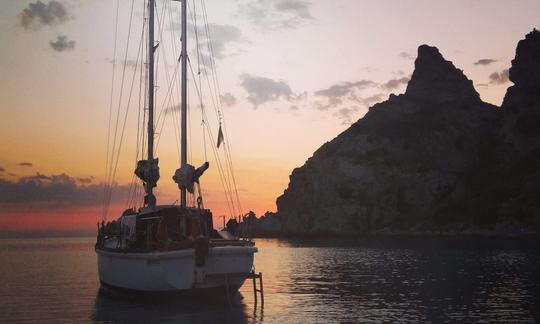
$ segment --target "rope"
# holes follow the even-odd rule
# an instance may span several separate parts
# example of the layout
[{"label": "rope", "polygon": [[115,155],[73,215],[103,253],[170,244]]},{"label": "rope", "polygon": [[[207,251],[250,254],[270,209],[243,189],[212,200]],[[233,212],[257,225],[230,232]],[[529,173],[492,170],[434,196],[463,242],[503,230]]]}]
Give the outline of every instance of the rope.
[{"label": "rope", "polygon": [[[225,176],[224,175],[223,170],[217,149],[212,145],[213,154],[216,159],[216,163],[218,167],[218,171],[220,178],[224,191],[226,199],[231,215],[235,215],[235,211],[234,204],[229,198],[230,186]],[[210,140],[214,143],[213,135],[210,128],[208,126],[206,129],[208,132]],[[206,113],[203,105],[201,104],[201,112],[206,120]],[[202,103],[202,96],[200,91],[196,85],[197,94]],[[193,69],[191,63],[189,64],[192,75],[194,75]],[[226,188],[229,187],[229,190]]]},{"label": "rope", "polygon": [[[203,11],[203,17],[205,24],[205,29],[207,33],[208,41],[208,45],[210,53],[211,69],[212,67],[214,85],[216,90],[216,100],[218,103],[217,112],[216,112],[218,120],[220,117],[220,112],[223,117],[223,127],[226,139],[228,138],[228,134],[225,120],[222,108],[221,99],[221,93],[218,80],[217,70],[215,62],[215,57],[213,47],[212,39],[210,34],[210,30],[208,22],[205,0],[201,0],[201,4]],[[226,141],[224,148],[226,159],[228,161],[229,171],[230,171],[234,189],[236,198],[240,211],[243,210],[238,193],[236,182],[236,178],[234,174],[234,170],[232,162],[232,156],[229,141]]]},{"label": "rope", "polygon": [[[136,167],[140,152],[139,150],[140,129],[145,126],[141,124],[141,110],[144,118],[144,99],[142,95],[144,93],[144,87],[145,81],[143,78],[143,60],[144,53],[142,53],[140,62],[139,85],[138,107],[137,122],[137,128],[135,142],[136,151],[135,154],[134,167]],[[137,194],[139,188],[138,184],[140,181],[136,178],[134,173],[132,173],[132,178],[130,183],[128,195],[126,203],[126,208],[131,207],[135,208]],[[144,39],[146,25],[147,24],[143,23],[143,28],[141,38],[143,43],[145,43],[145,37]],[[146,6],[144,3],[143,8],[143,21],[147,20],[146,19]],[[141,47],[140,50],[142,51],[145,49]]]},{"label": "rope", "polygon": [[[131,100],[134,86],[137,73],[137,68],[142,48],[142,44],[143,38],[141,34],[141,39],[139,45],[137,53],[136,63],[132,78],[131,85],[123,121],[121,134],[120,136],[118,149],[116,157],[114,169],[112,179],[115,179],[118,167],[118,162],[119,164],[121,150],[125,133],[126,123],[127,125],[127,119],[131,104]],[[112,194],[112,188],[111,190],[111,196]],[[144,33],[144,28],[142,32]]]},{"label": "rope", "polygon": [[[119,6],[119,0],[117,0],[116,5],[115,31],[114,37],[113,58],[113,62],[111,82],[110,96],[109,107],[108,122],[107,145],[106,157],[105,170],[105,180],[108,176],[108,166],[110,146],[111,121],[112,119],[112,106],[114,94],[115,73],[116,69],[116,62],[117,40],[118,28]],[[106,211],[108,209],[108,205],[106,208],[106,196],[108,184],[106,180],[103,190],[102,213],[102,221],[105,221],[107,216]]]},{"label": "rope", "polygon": [[134,0],[132,0],[131,5],[130,15],[129,26],[123,65],[122,72],[121,85],[120,89],[115,127],[112,150],[110,151],[112,154],[110,157],[110,163],[108,167],[108,175],[106,179],[107,186],[108,190],[106,192],[105,197],[106,201],[105,208],[105,218],[107,217],[108,211],[110,204],[113,188],[113,183],[114,179],[113,175],[112,170],[114,155],[116,151],[116,145],[118,129],[118,125],[120,117],[121,104],[122,100],[124,84],[125,76],[125,72],[127,64],[127,56],[129,47],[131,31],[133,14]]}]

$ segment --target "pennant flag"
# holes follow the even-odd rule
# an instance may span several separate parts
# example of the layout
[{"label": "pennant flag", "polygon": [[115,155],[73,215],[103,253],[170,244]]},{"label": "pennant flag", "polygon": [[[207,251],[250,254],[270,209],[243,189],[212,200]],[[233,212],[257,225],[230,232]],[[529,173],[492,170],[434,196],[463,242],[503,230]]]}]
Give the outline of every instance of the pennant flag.
[{"label": "pennant flag", "polygon": [[220,146],[223,142],[224,140],[223,131],[222,133],[221,123],[219,128],[217,142],[217,146],[218,150]]}]

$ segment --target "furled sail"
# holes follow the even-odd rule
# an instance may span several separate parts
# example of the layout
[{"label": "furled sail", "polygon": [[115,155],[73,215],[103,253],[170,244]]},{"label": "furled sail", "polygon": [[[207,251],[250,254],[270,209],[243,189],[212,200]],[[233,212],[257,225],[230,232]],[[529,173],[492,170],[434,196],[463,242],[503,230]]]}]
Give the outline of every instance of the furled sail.
[{"label": "furled sail", "polygon": [[159,168],[158,164],[159,160],[158,158],[150,160],[141,160],[137,162],[137,166],[135,170],[135,174],[144,182],[145,191],[147,195],[145,198],[145,204],[151,204],[152,201],[155,201],[155,198],[152,193],[152,188],[156,187],[158,181],[160,177],[159,172]]},{"label": "furled sail", "polygon": [[194,183],[199,183],[199,179],[202,175],[209,167],[209,162],[206,162],[198,168],[196,170],[194,166],[186,164],[177,170],[172,178],[178,185],[179,189],[186,189],[189,193],[194,193]]}]

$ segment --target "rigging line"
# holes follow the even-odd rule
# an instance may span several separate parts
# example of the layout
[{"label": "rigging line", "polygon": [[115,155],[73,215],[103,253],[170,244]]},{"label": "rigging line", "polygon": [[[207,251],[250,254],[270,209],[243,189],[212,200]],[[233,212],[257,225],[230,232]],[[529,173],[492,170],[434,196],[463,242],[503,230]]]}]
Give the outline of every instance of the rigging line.
[{"label": "rigging line", "polygon": [[[135,140],[135,146],[136,148],[134,166],[136,167],[137,162],[139,158],[139,140],[140,132],[141,110],[141,99],[143,76],[142,78],[143,72],[143,57],[140,61],[139,86],[138,98],[137,128]],[[137,184],[137,180],[133,172],[132,176],[132,180],[131,180],[126,204],[127,204],[126,208],[133,207],[133,201]],[[146,7],[143,3],[143,21],[144,23],[145,11]],[[142,38],[144,43],[144,31],[145,25],[143,22],[143,29],[141,38]],[[143,50],[142,46],[139,50]],[[139,63],[137,61],[137,66]]]},{"label": "rigging line", "polygon": [[[210,30],[208,26],[207,12],[206,9],[205,0],[201,0],[203,11],[203,15],[207,29],[208,38],[211,55],[212,65],[213,70],[215,78],[215,82],[217,89],[216,97],[219,105],[219,110],[222,112],[225,135],[228,139],[228,134],[225,120],[225,116],[222,108],[221,99],[221,92],[219,86],[217,71],[217,67],[215,63],[215,55],[214,55],[212,39],[210,35]],[[241,206],[237,188],[233,165],[232,164],[232,156],[229,141],[225,143],[226,150],[226,154],[229,158],[230,169],[233,180],[235,191],[236,197],[239,205]]]},{"label": "rigging line", "polygon": [[[230,171],[226,174],[232,178],[233,186],[235,190],[236,199],[240,209],[241,207],[241,203],[239,197],[237,193],[237,189],[236,180],[234,174],[234,169],[232,165],[232,159],[230,155],[230,145],[228,140],[224,142],[225,154],[226,161],[228,166],[227,171]],[[225,137],[228,139],[228,136],[226,120],[224,117],[224,113],[223,117],[219,119],[222,120],[224,128]],[[214,106],[214,110],[219,117],[219,113],[222,113],[223,113],[223,110],[216,110],[216,104],[217,103],[213,102]],[[212,93],[212,90],[209,79],[207,74],[205,74],[207,80],[207,84],[211,93]]]},{"label": "rigging line", "polygon": [[[149,97],[147,91],[143,91],[143,96],[144,100],[143,103],[144,107],[143,112],[143,119],[141,125],[141,127],[143,130],[147,122],[146,121],[147,116],[149,113]],[[145,66],[149,64],[148,60],[149,48],[148,40],[149,34],[149,29],[148,32],[143,34],[145,49],[143,53],[143,58],[146,54],[145,62]],[[141,134],[141,160],[144,159],[144,153],[146,149],[145,143],[146,144],[148,140],[147,136],[149,132],[143,131]],[[149,84],[149,69],[145,67],[144,72],[144,89],[147,89]],[[135,201],[141,201],[142,195],[143,186],[137,186]],[[146,23],[149,18],[146,13],[144,21],[144,27],[146,28],[148,24]],[[148,1],[145,0],[145,12],[147,7],[149,7]]]},{"label": "rigging line", "polygon": [[[208,120],[205,112],[204,105],[203,103],[202,105],[202,93],[201,95],[200,89],[197,88],[197,91],[199,95],[199,97],[201,101],[201,111],[203,115],[203,119],[206,120]],[[207,126],[206,129],[208,130],[209,134],[212,134],[209,126]],[[226,183],[230,191],[230,184],[226,181],[224,182]],[[194,74],[193,71],[191,64],[190,67],[192,75]],[[219,167],[220,166],[221,168],[221,162],[218,157]],[[213,143],[213,136],[211,136],[210,139]],[[215,149],[212,144],[212,149],[215,150]],[[218,156],[219,158],[219,155],[217,155]]]},{"label": "rigging line", "polygon": [[[225,172],[223,171],[222,170],[224,179],[229,191],[230,191],[230,195],[232,196],[232,191],[230,182],[229,177],[229,172]],[[208,86],[211,93],[212,93],[211,84],[210,86],[210,81],[206,72],[205,73],[205,74],[207,81]],[[208,117],[206,117],[206,112],[203,116],[203,118],[207,120],[208,120]],[[214,111],[216,111],[217,112],[215,108],[215,102],[213,102],[214,106]],[[215,141],[213,139],[213,138],[210,138],[211,142]],[[213,145],[212,146],[212,150],[214,151],[215,149]],[[209,126],[207,126],[207,129],[211,131],[209,128]],[[202,98],[202,94],[200,94],[201,99]],[[193,70],[192,73],[193,75]]]},{"label": "rigging line", "polygon": [[[141,65],[139,89],[139,99],[142,92],[142,103],[139,104],[139,114],[142,110],[142,121],[138,125],[138,129],[144,129],[146,122],[148,99],[148,92],[143,89],[147,89],[148,81],[148,69],[146,68],[147,62],[147,57],[149,50],[145,29],[147,26],[147,21],[148,19],[146,9],[148,5],[147,0],[144,1],[143,18],[143,22],[142,41],[146,48],[141,49]],[[137,161],[139,158],[140,153],[140,160],[144,159],[146,132],[142,131],[136,140],[137,151],[140,151],[137,155]],[[132,204],[135,209],[141,205],[137,205],[137,202],[141,200],[142,185],[136,185],[133,196]],[[142,183],[142,181],[136,179],[136,182]],[[144,64],[145,68],[143,70],[142,68]]]},{"label": "rigging line", "polygon": [[[136,148],[134,166],[136,167],[140,152],[139,149],[139,143],[141,124],[141,109],[144,115],[144,103],[142,100],[143,87],[144,83],[143,76],[143,54],[140,61],[139,83],[138,104],[137,124],[137,128],[135,140],[135,146]],[[130,184],[127,206],[133,207],[135,195],[135,189],[137,185],[137,178],[135,178],[135,174],[133,172],[132,177],[132,181]],[[142,39],[144,44],[144,38],[145,24],[143,24]],[[145,15],[145,11],[146,7],[144,5],[143,14],[143,18]],[[145,49],[141,46],[140,49],[142,51]]]},{"label": "rigging line", "polygon": [[[233,185],[235,192],[237,203],[242,210],[241,205],[239,197],[237,191],[236,180],[234,174],[234,170],[232,167],[232,159],[230,155],[230,148],[229,141],[225,141],[225,147],[229,147],[229,150],[225,150],[225,154],[227,162],[228,170],[231,174],[230,175],[232,179]],[[207,82],[208,87],[210,92],[214,107],[214,111],[215,111],[219,119],[219,113],[224,111],[218,109],[215,101],[214,100],[214,96],[208,75],[209,74],[205,71],[205,75]],[[224,115],[222,119],[225,132],[225,137],[228,138],[228,134],[227,130],[226,123]],[[227,175],[229,176],[229,172]]]},{"label": "rigging line", "polygon": [[[218,167],[218,173],[220,177],[224,191],[227,203],[228,203],[231,215],[235,215],[234,201],[229,201],[230,189],[230,185],[225,177],[219,156],[219,152],[217,152],[216,148],[212,145],[213,152],[216,159],[216,163]],[[201,93],[195,83],[195,86],[198,94],[201,101],[201,110],[203,114],[205,119],[207,119],[204,107],[202,104],[202,98]],[[210,127],[206,127],[207,131],[208,131],[210,140],[213,142],[213,137]],[[193,68],[190,62],[189,66],[193,77],[194,75]]]},{"label": "rigging line", "polygon": [[[230,186],[225,176],[224,170],[219,157],[219,153],[215,147],[211,145],[214,156],[216,160],[216,163],[218,167],[218,171],[224,192],[224,193],[229,209],[230,216],[236,215],[236,209],[234,204],[234,200],[229,196],[233,195],[231,193]],[[212,142],[213,142],[213,136],[210,128],[208,126],[206,129]],[[203,110],[203,113],[206,119],[206,114]]]},{"label": "rigging line", "polygon": [[[181,164],[181,160],[180,153],[181,149],[178,140],[179,140],[180,132],[178,123],[174,121],[180,120],[180,116],[178,110],[172,109],[173,118],[173,124],[175,133],[176,149],[177,149],[179,165]],[[171,28],[171,32],[169,33],[171,40],[170,40],[173,57],[178,57],[178,52],[176,51],[177,47],[178,49],[177,42],[176,28]],[[173,107],[179,106],[180,98],[179,100],[180,95],[176,91],[172,91],[171,96],[174,102]],[[178,64],[179,60],[176,60],[177,65],[175,67],[175,74],[173,75],[173,79],[176,84],[180,84],[178,69],[179,69]],[[174,20],[172,16],[172,10],[168,10],[169,15],[168,15],[170,27],[174,25]],[[176,87],[172,87],[172,89],[175,89],[180,90]],[[178,98],[178,101],[175,100]]]},{"label": "rigging line", "polygon": [[195,2],[195,0],[192,1],[193,5],[193,14],[190,10],[190,14],[192,17],[193,22],[194,20],[194,30],[196,41],[196,46],[197,60],[198,68],[197,73],[199,76],[199,81],[200,79],[200,59],[199,40],[198,33],[197,16]]},{"label": "rigging line", "polygon": [[178,165],[182,164],[181,163],[181,156],[180,158],[181,153],[180,144],[179,142],[180,132],[179,128],[178,123],[174,122],[178,119],[176,119],[177,115],[176,112],[174,112],[173,125],[175,136],[174,135],[176,146],[177,151]]},{"label": "rigging line", "polygon": [[188,145],[189,152],[188,159],[188,163],[193,164],[193,155],[192,146],[193,148],[192,141],[192,132],[191,134],[192,128],[192,115],[189,103],[187,105],[187,112],[186,110],[187,116],[187,120],[189,121],[187,124],[187,130],[189,146]]},{"label": "rigging line", "polygon": [[[141,43],[139,46],[139,51],[137,57],[134,75],[132,82],[133,83],[135,79],[135,75],[138,66],[140,68],[139,77],[139,90],[137,116],[137,133],[135,139],[136,148],[134,166],[137,167],[137,161],[139,157],[139,139],[141,115],[141,101],[143,65],[143,59],[141,53],[143,49],[142,43],[144,42],[144,26],[141,36]],[[134,172],[131,176],[130,189],[130,196],[128,196],[128,202],[126,208],[131,205],[131,187],[133,187],[133,196],[137,185],[137,179]],[[126,111],[126,120],[127,118],[127,109]],[[122,135],[124,132],[122,129]],[[139,57],[141,58],[139,61]],[[133,87],[130,91],[132,91]],[[131,93],[130,96],[131,99]],[[129,108],[129,102],[128,105]]]},{"label": "rigging line", "polygon": [[[167,115],[170,115],[171,111],[169,113],[165,107],[164,109],[165,103],[164,101],[162,111],[164,111],[163,116],[163,118],[158,122],[161,122],[161,126],[159,126],[160,130],[157,136],[156,142],[156,146],[155,151],[157,152],[161,137],[163,129]],[[170,91],[169,92],[168,90],[166,99],[168,100],[167,102],[167,106],[169,107],[173,107],[175,106],[171,106],[171,101],[173,97]],[[169,89],[171,89],[175,86],[176,80],[175,76],[174,74],[170,84]]]},{"label": "rigging line", "polygon": [[[175,106],[171,106],[171,100],[174,100],[173,95],[173,90],[175,86],[177,79],[178,70],[178,66],[176,66],[172,79],[166,69],[166,76],[168,84],[168,88],[166,96],[163,101],[158,118],[158,126],[161,122],[160,131],[157,137],[155,151],[157,151],[161,137],[162,131],[168,114],[171,114],[167,110],[166,105],[170,108]],[[164,60],[166,65],[168,65],[165,52],[164,51],[163,57],[164,55]],[[160,117],[163,115],[163,118]],[[174,112],[174,107],[173,110]]]},{"label": "rigging line", "polygon": [[112,167],[117,138],[118,124],[120,117],[121,104],[122,100],[124,84],[126,65],[127,67],[127,58],[129,47],[131,32],[133,13],[134,4],[134,0],[132,0],[128,32],[124,57],[121,82],[118,105],[113,142],[113,146],[111,152],[112,153],[110,161],[109,171],[109,175],[107,179],[108,187],[108,191],[106,195],[106,207],[105,218],[108,212],[110,201],[110,196],[112,192],[112,183],[114,179],[111,177],[112,171]]},{"label": "rigging line", "polygon": [[[164,19],[160,19],[160,14],[156,15],[156,16],[158,23],[158,31],[159,39],[158,44],[161,45],[163,38],[162,30],[162,26],[164,22]],[[167,100],[167,98],[164,98],[159,114],[157,119],[156,124],[159,125],[163,106]],[[167,8],[167,4],[168,2],[167,1],[163,7],[162,18],[165,14],[165,9]],[[161,50],[158,52],[157,59],[157,64],[155,65],[159,66],[159,61]],[[165,72],[166,72],[168,76],[168,70],[169,69],[165,68]],[[167,82],[169,85],[169,78],[167,78]],[[156,12],[157,10],[157,3],[156,5]],[[166,67],[167,66],[167,62],[165,62]],[[156,80],[157,78],[157,73],[156,75]]]},{"label": "rigging line", "polygon": [[[167,109],[170,108],[170,100],[176,81],[176,74],[178,73],[178,69],[176,67],[172,79],[170,76],[167,70],[166,74],[167,82],[168,85],[166,94],[162,102],[159,115],[158,114],[158,119],[157,124],[163,123],[163,122],[166,117],[168,113]],[[166,55],[164,53],[164,59],[166,65],[167,63]]]},{"label": "rigging line", "polygon": [[[170,77],[168,69],[166,69],[166,74],[168,86],[166,95],[162,103],[160,112],[158,116],[158,120],[157,124],[159,125],[161,122],[160,132],[158,136],[157,143],[159,144],[160,139],[164,124],[168,113],[167,110],[166,105],[170,106],[172,91],[175,87],[176,80],[177,80],[176,76],[178,72],[178,64],[176,64],[174,72],[172,79]],[[164,50],[164,54],[165,65],[168,66],[167,57]],[[172,25],[171,10],[168,10],[169,14],[169,20]],[[173,47],[173,54],[175,54],[174,51]],[[163,114],[163,120],[161,118]],[[157,144],[156,146],[156,152],[157,150]]]},{"label": "rigging line", "polygon": [[[160,111],[158,115],[157,122],[156,124],[162,123],[162,125],[164,124],[164,120],[166,116],[166,111],[163,117],[163,120],[161,120],[161,116],[163,115],[165,108],[165,104],[167,101],[167,97],[171,88],[171,80],[170,76],[169,71],[166,67],[165,69],[166,76],[168,87],[169,85],[168,89],[167,94],[162,103],[162,105]],[[160,43],[162,42],[163,38],[163,29],[162,27],[165,21],[165,8],[168,8],[165,5],[162,13],[161,20],[159,15],[157,16],[158,22],[160,39]],[[167,57],[166,52],[167,51],[163,50],[163,54],[165,66],[167,67],[168,65]],[[162,134],[158,134],[158,140],[159,142],[160,135]],[[175,73],[177,73],[177,66],[175,69]],[[158,152],[157,151],[157,145],[154,151]]]},{"label": "rigging line", "polygon": [[[195,0],[193,0],[192,3],[193,9],[192,13],[190,9],[190,14],[194,23],[194,30],[196,41],[197,66],[198,86],[201,92],[201,98],[202,96],[202,90],[201,71],[201,67],[200,63],[201,59],[200,52],[200,47],[198,33],[197,15],[196,10]],[[205,161],[207,161],[206,142],[206,137],[204,133],[205,121],[201,114],[201,121],[203,137],[203,141]],[[201,99],[201,105],[203,104]]]},{"label": "rigging line", "polygon": [[[187,140],[189,143],[188,147],[189,151],[188,158],[188,163],[193,164],[192,138],[192,118],[191,107],[197,105],[189,105],[189,95],[188,97],[187,108],[186,113],[188,122],[186,123],[187,129],[187,135],[188,139]],[[194,27],[195,31],[194,31],[196,39],[198,39],[196,17],[193,16],[190,4],[187,2],[186,4],[192,20],[194,23]],[[195,195],[194,193],[190,195],[190,199],[194,207]],[[193,82],[196,82],[194,77]],[[189,56],[188,57],[188,61],[190,61]],[[194,6],[192,10],[195,10]],[[197,56],[198,54],[198,48],[197,50]],[[189,94],[189,88],[187,92]],[[183,0],[186,1],[188,0]]]},{"label": "rigging line", "polygon": [[[204,118],[202,116],[202,112],[201,114],[202,124],[201,122],[202,128],[203,141],[204,153],[205,161],[208,161],[207,154],[206,136],[205,131],[205,127],[208,127],[205,124]],[[201,109],[202,111],[202,106]]]},{"label": "rigging line", "polygon": [[[135,67],[133,73],[129,95],[128,101],[126,105],[126,109],[120,138],[119,141],[118,151],[112,153],[115,154],[116,152],[116,159],[114,159],[114,155],[112,158],[115,165],[113,170],[112,179],[114,180],[116,177],[119,160],[120,155],[124,137],[127,119],[130,107],[131,107],[131,100],[138,67],[140,54],[142,49],[143,36],[141,33],[141,38],[138,51],[137,52],[137,57],[135,61],[136,62]],[[111,199],[114,188],[111,184],[109,191],[109,205]],[[130,190],[131,192],[131,187],[135,185],[135,181],[134,174],[132,174],[132,178],[130,182]],[[144,30],[141,32],[144,33]],[[140,98],[140,92],[139,95]]]},{"label": "rigging line", "polygon": [[[219,98],[218,96],[220,92],[219,88],[219,84],[217,80],[217,70],[215,62],[215,56],[214,52],[212,39],[208,21],[206,7],[204,0],[201,0],[201,4],[203,11],[203,17],[205,24],[205,29],[207,36],[208,42],[207,44],[210,55],[209,56],[210,62],[210,66],[212,74],[214,87],[216,90],[215,92],[216,100],[219,104]],[[219,115],[217,111],[216,116],[219,120]],[[218,104],[218,112],[220,108]]]},{"label": "rigging line", "polygon": [[[126,107],[125,113],[123,121],[122,129],[119,141],[118,150],[116,156],[115,164],[112,179],[115,179],[117,171],[122,146],[129,112],[131,104],[131,100],[137,73],[137,67],[140,57],[142,45],[143,38],[141,34],[141,38],[137,54],[136,61],[137,63],[134,70],[127,102]],[[111,186],[109,200],[109,204],[112,194],[113,188]]]},{"label": "rigging line", "polygon": [[[177,152],[178,164],[179,166],[181,163],[181,151],[179,139],[181,134],[179,123],[175,122],[180,120],[180,111],[173,109],[172,114],[173,112],[173,124],[175,135],[175,139]],[[178,57],[178,52],[176,51],[177,47],[178,49],[177,42],[176,28],[171,28],[171,34],[170,32],[172,50],[174,57]],[[181,106],[178,104],[180,101],[179,86],[178,88],[174,87],[178,90],[173,92],[171,95],[175,101],[174,106]],[[172,10],[169,10],[169,22],[172,27],[174,20],[172,14]],[[179,75],[177,72],[176,74],[175,80],[177,84],[180,84]]]},{"label": "rigging line", "polygon": [[[152,44],[153,48],[152,50],[154,53],[154,68],[153,72],[154,80],[152,91],[153,105],[153,116],[152,120],[153,122],[152,127],[153,131],[152,136],[154,142],[152,155],[155,159],[157,155],[155,141],[156,143],[156,126],[159,122],[161,111],[157,114],[159,118],[155,118],[158,108],[157,109],[158,103],[158,92],[160,88],[158,79],[160,70],[160,66],[159,65],[161,57],[161,50],[159,45],[161,44],[161,26],[159,18],[160,16],[159,11],[157,5],[157,1],[154,1],[155,13],[155,18],[158,22],[158,31],[157,35],[154,35],[154,43]],[[166,3],[163,7],[164,10]],[[150,107],[147,108],[150,110]],[[146,139],[149,141],[149,138]]]},{"label": "rigging line", "polygon": [[[141,123],[141,110],[144,118],[144,97],[142,94],[147,93],[144,90],[144,85],[145,81],[143,77],[144,56],[145,48],[141,48],[141,59],[140,63],[139,84],[138,109],[137,127],[136,140],[136,155],[134,165],[136,167],[138,160],[141,159],[142,161],[142,151],[139,150],[139,145],[140,131],[143,127]],[[146,44],[144,34],[145,36],[145,32],[146,24],[143,24],[143,28],[142,35],[143,43]],[[143,18],[146,12],[146,7],[144,4],[143,9]],[[135,178],[135,185],[137,185],[138,180]],[[136,202],[134,200],[133,204]]]},{"label": "rigging line", "polygon": [[[226,195],[226,197],[229,192],[227,189],[228,186],[230,189],[230,185],[227,183],[227,179],[222,175],[224,174],[222,168],[221,162],[219,158],[219,155],[215,148],[212,145],[213,152],[216,158],[216,164],[218,165],[218,169],[220,177]],[[195,87],[197,91],[198,96],[202,104],[202,97],[201,93],[196,84],[195,83]],[[201,105],[201,111],[203,115],[203,118],[207,119],[204,107],[204,105]],[[213,136],[210,128],[206,127],[207,130],[209,134],[210,140],[213,141]],[[189,64],[190,66],[190,70],[192,74],[193,77],[194,75],[193,69],[191,64]]]},{"label": "rigging line", "polygon": [[[116,8],[115,29],[114,40],[112,68],[111,87],[110,92],[109,111],[108,122],[107,145],[106,157],[105,170],[105,180],[107,179],[108,171],[110,143],[111,124],[112,114],[112,107],[114,92],[114,87],[116,64],[117,38],[118,31],[119,5],[119,0],[117,0],[116,4]],[[105,207],[107,187],[107,183],[105,183],[103,187],[102,213],[102,221],[106,219]]]},{"label": "rigging line", "polygon": [[[163,28],[164,19],[160,19],[159,11],[157,5],[157,1],[154,1],[155,12],[157,13],[156,16],[158,23],[158,33],[159,39],[157,42],[158,46],[154,45],[154,51],[157,51],[157,54],[155,56],[155,80],[158,80],[160,55],[162,51],[159,46],[161,44],[163,37]],[[154,102],[157,102],[157,91],[159,90],[159,86],[154,85],[155,91],[152,92],[154,97]],[[166,1],[164,5],[161,14],[162,18],[165,14],[166,8],[170,1]],[[160,115],[161,115],[161,109],[158,115],[158,121],[154,120],[154,124],[153,127],[158,124]],[[157,152],[155,145],[154,147],[154,157]],[[168,70],[166,67],[165,70],[166,74],[168,75]],[[155,138],[155,130],[153,135]],[[165,63],[167,67],[167,62],[165,62]]]}]

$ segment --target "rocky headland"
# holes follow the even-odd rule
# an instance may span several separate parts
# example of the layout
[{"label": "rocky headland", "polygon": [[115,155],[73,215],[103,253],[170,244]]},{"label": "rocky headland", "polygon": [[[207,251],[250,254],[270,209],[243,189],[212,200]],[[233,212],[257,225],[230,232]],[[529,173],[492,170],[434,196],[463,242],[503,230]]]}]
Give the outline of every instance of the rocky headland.
[{"label": "rocky headland", "polygon": [[455,234],[518,235],[538,233],[540,228],[540,31],[534,30],[518,43],[515,58],[509,71],[510,80],[515,84],[508,89],[501,107],[483,102],[469,79],[449,61],[445,60],[437,48],[425,45],[419,47],[414,71],[405,93],[400,95],[391,95],[387,101],[373,105],[367,114],[331,141],[322,145],[304,165],[293,170],[288,187],[277,200],[277,212],[252,221],[256,234],[273,235],[349,235],[422,234],[436,235]]}]

